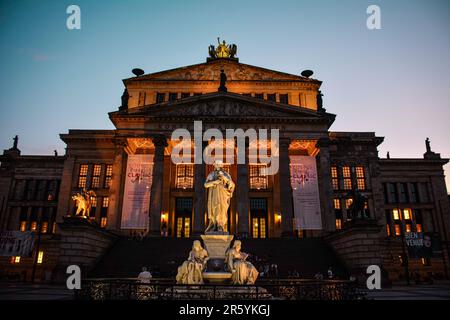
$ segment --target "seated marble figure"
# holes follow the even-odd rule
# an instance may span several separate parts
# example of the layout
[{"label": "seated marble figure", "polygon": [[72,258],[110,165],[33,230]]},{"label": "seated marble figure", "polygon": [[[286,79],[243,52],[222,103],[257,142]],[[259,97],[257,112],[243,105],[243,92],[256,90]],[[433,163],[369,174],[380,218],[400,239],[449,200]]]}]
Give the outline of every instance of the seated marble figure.
[{"label": "seated marble figure", "polygon": [[241,241],[235,240],[233,244],[232,248],[228,249],[226,253],[226,258],[225,262],[227,266],[228,271],[232,273],[231,279],[233,284],[245,284],[250,285],[254,284],[257,278],[259,273],[252,263],[246,260],[249,256],[247,253],[241,252]]},{"label": "seated marble figure", "polygon": [[205,270],[206,264],[209,258],[206,250],[202,246],[199,240],[194,240],[192,249],[190,252],[187,260],[178,268],[178,272],[176,278],[177,284],[203,284],[203,271]]}]

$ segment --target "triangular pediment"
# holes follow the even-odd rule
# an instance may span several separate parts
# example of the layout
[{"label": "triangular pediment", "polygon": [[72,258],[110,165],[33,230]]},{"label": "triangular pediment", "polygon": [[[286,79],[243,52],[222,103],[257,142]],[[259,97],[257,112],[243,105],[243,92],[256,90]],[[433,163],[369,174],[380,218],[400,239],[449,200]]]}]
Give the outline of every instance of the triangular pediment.
[{"label": "triangular pediment", "polygon": [[134,108],[118,112],[118,114],[132,116],[143,116],[160,118],[161,117],[174,117],[178,118],[182,117],[191,118],[234,118],[238,119],[259,118],[307,119],[316,120],[327,118],[328,114],[318,113],[312,110],[294,106],[285,105],[278,103],[262,100],[233,93],[212,93],[204,95],[192,97],[181,100],[146,106],[138,108]]},{"label": "triangular pediment", "polygon": [[136,81],[187,81],[191,80],[196,81],[219,81],[221,69],[226,73],[228,81],[295,81],[321,83],[320,81],[302,76],[280,72],[264,68],[240,63],[236,61],[228,59],[217,59],[209,62],[173,69],[145,75],[124,80],[125,83]]}]

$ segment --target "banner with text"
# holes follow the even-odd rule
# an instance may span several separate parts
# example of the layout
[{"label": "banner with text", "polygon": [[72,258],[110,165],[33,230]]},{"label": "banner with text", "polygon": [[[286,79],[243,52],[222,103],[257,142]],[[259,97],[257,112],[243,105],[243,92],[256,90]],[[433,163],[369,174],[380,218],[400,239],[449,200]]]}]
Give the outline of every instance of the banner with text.
[{"label": "banner with text", "polygon": [[153,166],[153,155],[140,154],[138,155],[129,155],[128,157],[123,200],[121,227],[123,229],[147,229],[148,227],[149,216],[150,194],[152,182]]},{"label": "banner with text", "polygon": [[18,256],[27,257],[31,256],[34,244],[34,234],[30,231],[25,232],[17,231],[2,231],[0,234],[0,256]]},{"label": "banner with text", "polygon": [[316,158],[312,156],[290,156],[290,164],[291,183],[293,195],[294,213],[294,227],[298,230],[321,230],[322,226],[318,182],[316,162]]}]

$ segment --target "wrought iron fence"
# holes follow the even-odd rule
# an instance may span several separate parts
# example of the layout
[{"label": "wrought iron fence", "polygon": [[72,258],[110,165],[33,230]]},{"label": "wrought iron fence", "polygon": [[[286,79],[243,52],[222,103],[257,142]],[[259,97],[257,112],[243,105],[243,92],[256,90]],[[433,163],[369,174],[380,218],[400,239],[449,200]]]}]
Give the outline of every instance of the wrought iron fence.
[{"label": "wrought iron fence", "polygon": [[342,280],[297,280],[287,279],[267,280],[258,282],[254,285],[203,284],[199,285],[177,285],[173,279],[155,279],[148,283],[141,283],[133,279],[87,279],[82,282],[82,288],[75,293],[76,299],[85,300],[269,300],[273,299],[280,300],[361,300],[366,298],[366,291],[355,282]]}]

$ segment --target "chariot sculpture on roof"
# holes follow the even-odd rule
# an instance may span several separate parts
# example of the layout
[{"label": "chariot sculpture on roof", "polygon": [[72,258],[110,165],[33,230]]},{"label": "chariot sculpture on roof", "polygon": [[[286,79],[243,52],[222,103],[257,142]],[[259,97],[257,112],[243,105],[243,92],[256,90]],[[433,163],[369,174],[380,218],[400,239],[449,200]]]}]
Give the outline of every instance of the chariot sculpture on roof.
[{"label": "chariot sculpture on roof", "polygon": [[218,43],[217,48],[213,45],[209,45],[209,55],[211,59],[224,58],[229,58],[233,59],[237,58],[235,57],[237,53],[237,47],[235,44],[231,44],[227,45],[224,39],[221,44],[219,36],[217,39]]}]

